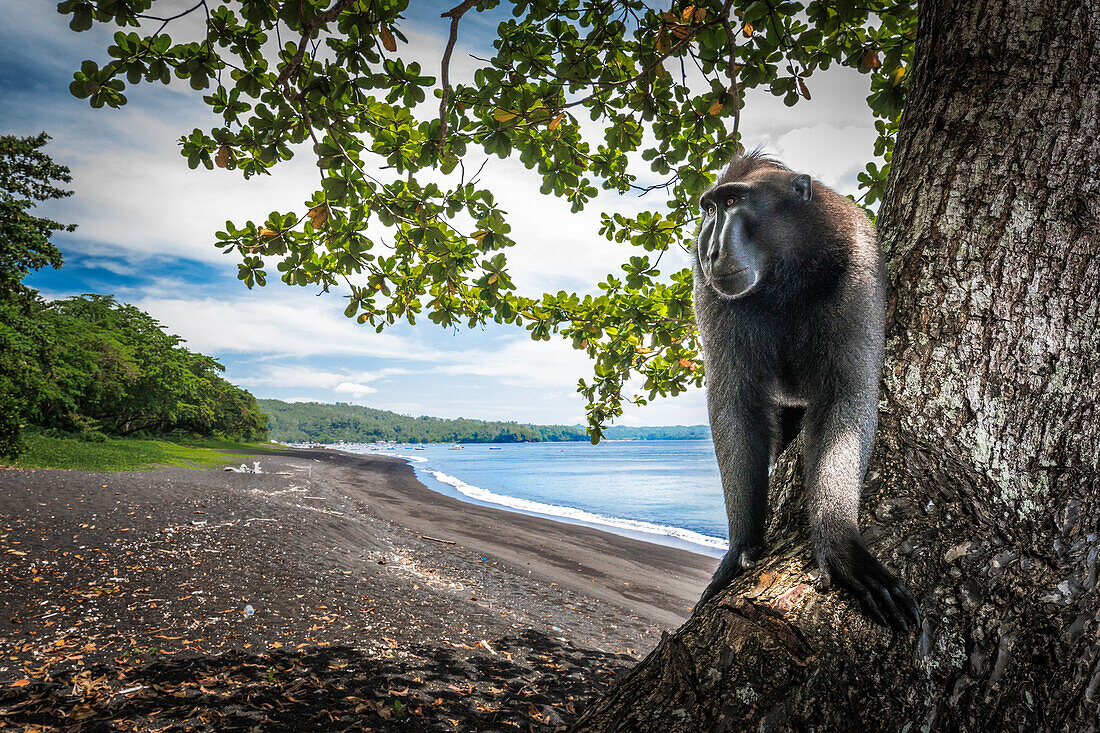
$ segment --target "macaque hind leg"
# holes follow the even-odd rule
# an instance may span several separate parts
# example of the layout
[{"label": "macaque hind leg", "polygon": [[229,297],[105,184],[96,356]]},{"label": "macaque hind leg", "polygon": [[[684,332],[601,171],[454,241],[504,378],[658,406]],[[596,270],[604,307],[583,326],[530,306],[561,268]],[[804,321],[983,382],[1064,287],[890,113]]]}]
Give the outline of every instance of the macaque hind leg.
[{"label": "macaque hind leg", "polygon": [[763,551],[768,483],[768,471],[772,437],[769,415],[761,407],[736,400],[717,400],[712,392],[709,396],[713,440],[722,481],[729,526],[730,547],[696,606],[700,607],[725,587],[744,570],[754,564]]},{"label": "macaque hind leg", "polygon": [[857,397],[811,407],[806,416],[803,448],[810,527],[816,557],[826,583],[830,580],[852,592],[876,621],[902,631],[920,623],[919,607],[900,581],[870,554],[863,542],[858,526],[858,514],[862,481],[870,455],[877,418],[877,406],[871,397]]}]

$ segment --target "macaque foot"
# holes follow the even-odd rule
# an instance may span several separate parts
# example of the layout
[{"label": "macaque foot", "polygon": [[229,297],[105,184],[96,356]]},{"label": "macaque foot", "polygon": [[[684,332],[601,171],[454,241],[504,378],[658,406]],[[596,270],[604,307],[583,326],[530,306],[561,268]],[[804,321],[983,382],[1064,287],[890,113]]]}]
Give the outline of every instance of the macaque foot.
[{"label": "macaque foot", "polygon": [[753,566],[762,554],[762,548],[752,546],[743,548],[732,545],[730,549],[725,555],[707,587],[693,609],[693,615],[712,598],[725,588],[740,574]]},{"label": "macaque foot", "polygon": [[869,615],[881,625],[888,626],[900,632],[908,632],[912,627],[920,625],[920,613],[918,605],[901,582],[870,554],[861,542],[856,541],[850,547],[844,562],[835,557],[826,559],[823,580],[827,576],[837,585],[842,586],[858,598]]}]

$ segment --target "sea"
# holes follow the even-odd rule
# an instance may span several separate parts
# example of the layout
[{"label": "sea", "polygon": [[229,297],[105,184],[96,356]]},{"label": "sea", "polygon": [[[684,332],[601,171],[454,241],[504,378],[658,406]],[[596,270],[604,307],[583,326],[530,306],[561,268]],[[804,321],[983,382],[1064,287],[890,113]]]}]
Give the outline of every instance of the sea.
[{"label": "sea", "polygon": [[468,502],[590,527],[719,558],[727,549],[728,530],[719,475],[711,440],[701,440],[605,440],[594,446],[586,442],[494,444],[437,444],[413,445],[341,444],[333,447],[353,453],[378,453],[408,460],[422,484],[435,491]]}]

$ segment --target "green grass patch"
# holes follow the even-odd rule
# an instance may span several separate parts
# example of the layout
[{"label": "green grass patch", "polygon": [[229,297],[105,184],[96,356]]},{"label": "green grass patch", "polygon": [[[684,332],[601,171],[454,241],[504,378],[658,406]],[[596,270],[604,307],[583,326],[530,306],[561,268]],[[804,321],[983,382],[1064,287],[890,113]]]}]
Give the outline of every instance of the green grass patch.
[{"label": "green grass patch", "polygon": [[61,437],[39,434],[30,434],[25,437],[26,451],[11,465],[26,468],[74,469],[92,471],[117,471],[140,470],[163,466],[179,466],[199,468],[218,468],[241,463],[246,458],[281,453],[280,447],[269,443],[243,443],[225,440],[205,439],[110,439],[100,442],[92,442],[73,437]]}]

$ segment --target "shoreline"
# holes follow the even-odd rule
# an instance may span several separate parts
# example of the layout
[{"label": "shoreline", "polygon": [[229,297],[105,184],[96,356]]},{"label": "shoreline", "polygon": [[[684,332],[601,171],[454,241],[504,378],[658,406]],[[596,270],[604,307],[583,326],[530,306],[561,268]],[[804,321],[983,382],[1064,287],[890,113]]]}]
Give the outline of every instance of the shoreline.
[{"label": "shoreline", "polygon": [[[685,620],[719,559],[657,542],[629,537],[605,529],[477,503],[440,493],[420,482],[407,459],[379,454],[361,454],[333,451],[354,461],[372,458],[397,462],[409,472],[415,485],[404,485],[404,492],[387,495],[390,511],[399,508],[398,522],[412,529],[457,541],[471,549],[491,553],[521,568],[534,567],[530,572],[545,580],[617,605],[673,629]],[[616,584],[596,583],[597,578]],[[657,580],[640,580],[653,575]]]},{"label": "shoreline", "polygon": [[[610,515],[566,505],[549,504],[487,489],[467,483],[464,479],[421,464],[427,462],[428,458],[402,454],[392,454],[367,444],[346,444],[317,444],[317,449],[332,450],[355,456],[375,455],[400,459],[407,462],[421,482],[430,490],[466,503],[539,518],[568,525],[585,527],[656,545],[682,550],[708,558],[721,559],[728,548],[728,543],[718,538],[685,528]],[[349,450],[351,446],[371,447],[363,452]],[[617,442],[641,442],[636,440],[623,440]],[[487,498],[482,498],[474,494],[482,494]]]},{"label": "shoreline", "polygon": [[[574,720],[589,700],[685,620],[716,563],[715,559],[578,525],[463,502],[426,488],[403,459],[318,449],[257,456],[264,473],[252,474],[170,467],[154,471],[108,473],[0,468],[0,726],[131,725],[156,727],[330,730],[362,720],[376,729],[429,730],[556,730]],[[320,709],[337,717],[313,720]]]}]

